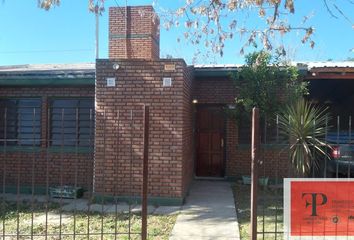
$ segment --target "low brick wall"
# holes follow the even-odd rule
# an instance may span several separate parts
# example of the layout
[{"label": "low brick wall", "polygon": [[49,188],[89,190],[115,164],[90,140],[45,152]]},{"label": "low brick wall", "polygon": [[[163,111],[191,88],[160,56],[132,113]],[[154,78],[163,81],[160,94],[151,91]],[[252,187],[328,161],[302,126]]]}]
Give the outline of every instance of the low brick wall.
[{"label": "low brick wall", "polygon": [[[259,176],[266,176],[272,178],[281,178],[290,176],[293,174],[288,153],[285,149],[280,146],[269,146],[267,147],[263,146],[260,151],[260,155]],[[251,150],[250,146],[241,146],[235,146],[235,151],[234,158],[229,159],[230,164],[228,170],[228,177],[239,178],[243,175],[251,175]]]},{"label": "low brick wall", "polygon": [[[1,180],[10,191],[16,189],[17,192],[18,183],[21,189],[28,189],[32,187],[32,185],[37,189],[44,189],[48,186],[49,187],[64,185],[76,186],[81,187],[87,190],[92,190],[93,156],[92,154],[84,154],[80,153],[76,154],[70,153],[49,153],[42,151],[40,152],[14,152],[0,153],[0,163]],[[40,193],[43,193],[43,190],[36,190]]]}]

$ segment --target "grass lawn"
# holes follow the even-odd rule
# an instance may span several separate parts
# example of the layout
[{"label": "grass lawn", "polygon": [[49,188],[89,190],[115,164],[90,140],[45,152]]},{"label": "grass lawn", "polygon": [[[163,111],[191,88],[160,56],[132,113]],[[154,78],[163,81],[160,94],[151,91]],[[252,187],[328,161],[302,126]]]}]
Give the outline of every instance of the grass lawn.
[{"label": "grass lawn", "polygon": [[[282,191],[278,190],[278,191],[266,189],[260,189],[258,193],[257,223],[257,231],[260,233],[257,235],[257,239],[283,239],[283,195]],[[236,183],[233,187],[237,210],[237,214],[240,227],[240,234],[242,240],[246,240],[250,239],[250,185],[244,185],[240,183]]]},{"label": "grass lawn", "polygon": [[[41,236],[34,236],[34,239],[73,239],[74,231],[77,235],[75,239],[88,239],[87,234],[89,229],[90,235],[90,239],[101,239],[101,232],[104,232],[103,239],[129,239],[128,234],[120,234],[115,237],[113,233],[129,233],[129,221],[131,222],[130,233],[140,233],[141,225],[141,219],[140,214],[131,214],[130,217],[128,213],[108,214],[80,212],[75,213],[71,212],[63,212],[60,214],[59,205],[54,203],[48,206],[48,222],[46,227],[46,212],[44,204],[35,204],[32,212],[30,204],[22,203],[18,208],[16,204],[12,203],[6,203],[6,206],[2,210],[0,217],[0,236],[1,240],[5,228],[5,235],[9,235],[4,239],[17,239],[17,233],[22,236],[18,239],[30,239],[31,232],[35,235],[43,235]],[[177,215],[161,216],[163,215],[148,215],[148,239],[154,239],[159,240],[168,239],[176,220]],[[136,235],[132,234],[130,239],[140,239],[140,235]],[[48,237],[46,238],[43,236],[47,231]],[[61,232],[61,238],[59,238],[59,232]]]}]

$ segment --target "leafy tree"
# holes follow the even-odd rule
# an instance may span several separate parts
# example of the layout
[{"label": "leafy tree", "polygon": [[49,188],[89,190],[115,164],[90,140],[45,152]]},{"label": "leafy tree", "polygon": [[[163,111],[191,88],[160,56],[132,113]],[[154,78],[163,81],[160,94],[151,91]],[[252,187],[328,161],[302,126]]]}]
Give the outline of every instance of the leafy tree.
[{"label": "leafy tree", "polygon": [[280,57],[272,57],[267,51],[261,51],[246,55],[245,60],[246,64],[242,69],[233,76],[234,80],[235,86],[239,95],[236,99],[236,106],[234,114],[237,118],[241,116],[243,112],[250,113],[253,107],[258,107],[260,110],[261,118],[266,116],[273,117],[279,111],[280,107],[287,103],[291,102],[307,94],[307,82],[303,82],[301,78],[299,78],[297,68],[293,66],[289,66],[285,63],[282,63]]}]

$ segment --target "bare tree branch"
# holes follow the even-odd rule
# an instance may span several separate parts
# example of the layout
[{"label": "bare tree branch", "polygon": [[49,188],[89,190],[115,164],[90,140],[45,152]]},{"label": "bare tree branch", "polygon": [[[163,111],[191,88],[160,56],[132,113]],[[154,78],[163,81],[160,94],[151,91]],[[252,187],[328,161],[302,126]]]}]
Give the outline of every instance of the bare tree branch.
[{"label": "bare tree branch", "polygon": [[275,22],[279,14],[278,15],[278,11],[279,3],[276,3],[274,9],[273,19],[271,24],[273,25]]},{"label": "bare tree branch", "polygon": [[[259,45],[268,50],[275,49],[285,52],[284,47],[278,47],[272,46],[277,44],[276,37],[281,37],[291,32],[303,33],[301,43],[308,43],[310,47],[314,48],[315,44],[312,38],[315,29],[307,23],[309,16],[304,16],[303,20],[296,24],[291,25],[288,21],[289,15],[295,13],[295,0],[185,0],[185,3],[175,10],[166,10],[161,7],[159,15],[162,20],[162,26],[168,30],[174,27],[184,26],[183,36],[186,40],[195,45],[202,44],[211,52],[223,55],[225,43],[233,39],[236,34],[239,34],[241,41],[246,41],[239,43],[241,48],[240,52],[243,53],[246,47],[256,47]],[[352,24],[350,18],[344,13],[343,9],[336,4],[336,0],[322,0],[325,8],[330,16],[337,19],[341,17]],[[88,0],[90,12],[101,14],[104,9],[105,0]],[[37,0],[40,7],[47,10],[60,4],[60,0]],[[249,18],[260,27],[252,28],[248,18]],[[354,4],[354,0],[346,0],[347,3]],[[239,26],[242,21],[244,26]],[[180,36],[176,39],[180,42]]]},{"label": "bare tree branch", "polygon": [[338,18],[329,7],[327,1],[328,0],[323,0],[323,1],[328,13],[334,18],[338,19]]},{"label": "bare tree branch", "polygon": [[344,18],[351,24],[353,24],[353,23],[344,13],[334,2],[333,5],[336,9],[342,16]]}]

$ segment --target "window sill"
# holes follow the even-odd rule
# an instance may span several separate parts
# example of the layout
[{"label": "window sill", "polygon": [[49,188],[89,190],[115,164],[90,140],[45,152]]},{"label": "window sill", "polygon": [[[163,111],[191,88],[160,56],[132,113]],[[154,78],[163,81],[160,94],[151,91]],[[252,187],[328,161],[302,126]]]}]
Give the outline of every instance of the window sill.
[{"label": "window sill", "polygon": [[48,148],[44,148],[39,146],[31,147],[33,146],[9,146],[3,147],[5,146],[0,146],[0,154],[9,153],[19,152],[32,153],[46,152],[47,151],[50,153],[70,153],[74,154],[79,153],[77,154],[87,153],[91,153],[93,152],[93,148],[87,147],[62,147],[52,146]]},{"label": "window sill", "polygon": [[[271,143],[269,144],[262,144],[260,145],[261,149],[283,149],[285,147],[289,146],[289,144],[279,143],[280,144],[275,143]],[[251,144],[238,144],[236,149],[245,150],[251,149]]]},{"label": "window sill", "polygon": [[24,152],[33,153],[37,153],[41,151],[41,147],[39,146],[5,146],[0,146],[0,153],[4,154],[6,152]]},{"label": "window sill", "polygon": [[63,146],[51,146],[48,148],[48,152],[53,153],[87,153],[92,153],[93,151],[93,146],[92,148],[88,147],[79,147]]}]

